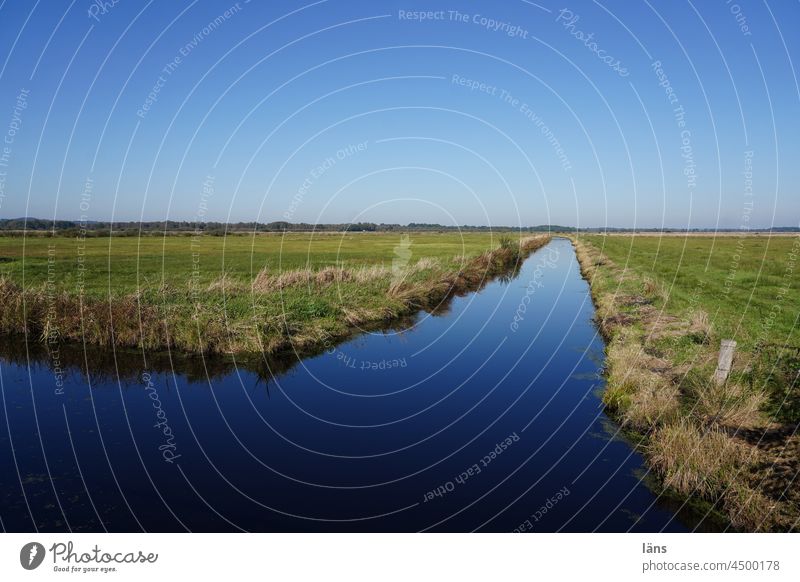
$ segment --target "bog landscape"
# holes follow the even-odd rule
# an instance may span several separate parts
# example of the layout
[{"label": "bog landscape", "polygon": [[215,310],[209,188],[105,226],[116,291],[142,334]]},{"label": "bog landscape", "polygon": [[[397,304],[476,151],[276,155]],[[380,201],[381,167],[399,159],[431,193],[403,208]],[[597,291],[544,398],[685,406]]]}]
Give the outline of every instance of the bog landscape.
[{"label": "bog landscape", "polygon": [[[401,232],[298,232],[207,235],[195,231],[166,235],[116,236],[105,231],[83,231],[72,237],[45,231],[2,237],[0,322],[6,341],[40,344],[32,349],[52,372],[90,376],[103,365],[69,360],[69,344],[82,343],[89,352],[119,350],[112,359],[129,359],[132,350],[212,362],[231,373],[223,362],[236,361],[268,378],[282,368],[279,360],[336,354],[338,345],[373,330],[406,329],[413,334],[422,313],[441,318],[454,298],[479,293],[490,283],[536,290],[520,277],[521,267],[549,254],[560,239],[559,261],[576,262],[594,307],[591,325],[604,342],[602,405],[618,438],[643,457],[652,493],[679,502],[692,519],[745,531],[787,531],[798,522],[800,501],[793,483],[800,459],[797,326],[791,315],[800,309],[795,268],[800,245],[797,235],[735,233],[666,235],[563,232],[539,234],[427,231]],[[717,378],[721,340],[738,337],[732,364],[723,379]],[[360,368],[407,367],[406,355],[388,361],[360,363]],[[523,319],[518,308],[513,331]],[[764,265],[763,256],[777,258]],[[264,367],[263,357],[275,359]]]},{"label": "bog landscape", "polygon": [[[800,528],[800,170],[798,2],[528,1],[421,2],[417,0],[145,3],[127,1],[35,2],[0,1],[0,529],[24,567],[69,567],[71,534],[101,535],[97,556],[141,533],[204,532],[213,536],[145,536],[132,553],[166,539],[161,563],[120,576],[220,572],[239,578],[254,567],[277,579],[340,579],[359,569],[389,579],[427,578],[601,577],[697,569],[791,577],[797,574],[784,546]],[[371,536],[420,532],[510,534],[493,536]],[[615,533],[601,536],[513,536],[562,533]],[[51,550],[31,534],[54,534]]]}]

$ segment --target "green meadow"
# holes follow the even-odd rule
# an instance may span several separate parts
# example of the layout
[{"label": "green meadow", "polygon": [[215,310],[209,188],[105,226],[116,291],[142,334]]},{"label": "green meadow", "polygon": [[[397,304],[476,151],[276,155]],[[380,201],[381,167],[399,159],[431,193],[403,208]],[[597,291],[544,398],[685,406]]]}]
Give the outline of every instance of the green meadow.
[{"label": "green meadow", "polygon": [[25,287],[42,285],[50,280],[58,289],[73,292],[80,283],[87,295],[103,295],[134,292],[163,284],[188,291],[190,284],[209,285],[225,274],[234,282],[248,283],[265,267],[272,273],[308,268],[316,270],[329,266],[355,267],[381,265],[391,268],[394,259],[403,260],[407,251],[411,262],[425,257],[450,261],[456,256],[472,258],[498,244],[499,235],[487,233],[411,233],[406,242],[400,233],[292,233],[288,234],[235,234],[227,236],[183,235],[128,237],[0,237],[0,275],[20,284],[25,280]]},{"label": "green meadow", "polygon": [[735,339],[743,350],[755,349],[757,343],[800,345],[800,323],[797,319],[800,312],[800,235],[788,236],[745,235],[741,236],[665,236],[612,236],[582,236],[619,266],[626,266],[637,273],[657,280],[665,299],[663,306],[667,312],[685,313],[700,309],[706,311],[717,336]]},{"label": "green meadow", "polygon": [[37,236],[0,238],[0,330],[6,333],[27,333],[48,342],[69,341],[160,349],[168,347],[191,352],[228,352],[275,353],[284,350],[310,350],[333,343],[366,327],[383,326],[423,309],[431,310],[443,307],[449,296],[478,288],[493,277],[512,270],[523,257],[549,240],[546,236],[525,237],[484,233],[309,233],[214,236],[194,235],[76,238]]},{"label": "green meadow", "polygon": [[[602,398],[609,411],[644,453],[667,493],[676,493],[687,503],[700,503],[703,510],[720,516],[735,528],[747,531],[792,530],[800,519],[800,491],[795,480],[800,468],[800,435],[796,434],[800,415],[800,307],[799,236],[667,236],[581,235],[574,241],[584,277],[590,282],[598,326],[607,340],[606,359],[607,386]],[[722,339],[738,342],[730,372],[725,381],[714,381]]]}]

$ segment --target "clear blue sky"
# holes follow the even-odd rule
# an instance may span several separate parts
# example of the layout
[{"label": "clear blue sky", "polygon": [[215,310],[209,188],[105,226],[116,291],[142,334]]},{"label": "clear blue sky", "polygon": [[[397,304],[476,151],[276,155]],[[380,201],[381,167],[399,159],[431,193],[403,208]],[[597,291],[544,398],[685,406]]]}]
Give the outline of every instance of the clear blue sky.
[{"label": "clear blue sky", "polygon": [[[436,222],[446,224],[713,227],[797,225],[800,220],[800,93],[798,86],[800,2],[783,2],[569,2],[355,2],[336,0],[313,2],[118,2],[5,0],[0,6],[0,170],[0,216],[103,220],[283,220],[314,222]],[[414,11],[435,11],[420,22]]]}]

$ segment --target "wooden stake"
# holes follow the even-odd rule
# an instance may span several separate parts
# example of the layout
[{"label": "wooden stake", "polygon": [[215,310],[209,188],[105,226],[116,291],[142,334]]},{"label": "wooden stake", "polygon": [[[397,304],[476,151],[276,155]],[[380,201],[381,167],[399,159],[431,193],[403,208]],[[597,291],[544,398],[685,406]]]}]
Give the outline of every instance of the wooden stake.
[{"label": "wooden stake", "polygon": [[735,340],[722,340],[721,343],[717,367],[713,377],[714,383],[721,384],[726,381],[731,369],[735,351],[737,344]]}]

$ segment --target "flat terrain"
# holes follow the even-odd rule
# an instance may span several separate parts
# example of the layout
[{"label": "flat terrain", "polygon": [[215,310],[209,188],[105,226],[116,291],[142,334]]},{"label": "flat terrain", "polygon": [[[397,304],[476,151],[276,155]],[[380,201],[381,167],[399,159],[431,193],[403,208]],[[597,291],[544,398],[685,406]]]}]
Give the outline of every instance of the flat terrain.
[{"label": "flat terrain", "polygon": [[493,277],[514,268],[522,256],[549,241],[546,236],[526,237],[480,233],[414,233],[311,233],[214,236],[71,237],[0,237],[0,332],[31,334],[52,343],[63,339],[105,345],[141,346],[153,349],[171,347],[194,352],[272,352],[326,345],[363,327],[391,321],[423,309],[434,309],[453,294],[476,288]]},{"label": "flat terrain", "polygon": [[[799,527],[800,415],[800,320],[799,235],[772,237],[760,235],[643,237],[626,235],[580,236],[575,243],[584,276],[590,281],[599,327],[607,339],[607,387],[603,399],[611,412],[641,446],[668,491],[678,492],[689,502],[701,500],[741,530],[790,530]],[[712,381],[722,339],[734,339],[738,346],[729,378],[722,385]]]},{"label": "flat terrain", "polygon": [[695,235],[666,238],[610,235],[581,237],[596,247],[619,266],[628,267],[637,273],[657,279],[665,295],[664,308],[670,312],[687,312],[698,308],[706,311],[718,336],[736,340],[743,349],[752,349],[759,342],[800,346],[800,268],[800,236],[775,236],[753,235],[713,237]]},{"label": "flat terrain", "polygon": [[[265,267],[274,272],[330,266],[354,267],[380,265],[391,268],[393,259],[415,261],[425,257],[450,261],[456,256],[474,257],[498,244],[499,236],[486,233],[445,234],[427,233],[411,233],[406,243],[399,233],[293,233],[289,234],[238,234],[226,236],[188,235],[86,238],[29,236],[25,237],[0,237],[0,275],[21,284],[24,269],[25,285],[41,285],[48,281],[48,274],[58,289],[74,291],[80,281],[86,294],[128,293],[162,283],[187,290],[190,280],[199,285],[209,285],[225,272],[234,281],[249,282]],[[80,274],[81,262],[85,270]]]}]

